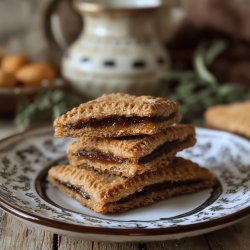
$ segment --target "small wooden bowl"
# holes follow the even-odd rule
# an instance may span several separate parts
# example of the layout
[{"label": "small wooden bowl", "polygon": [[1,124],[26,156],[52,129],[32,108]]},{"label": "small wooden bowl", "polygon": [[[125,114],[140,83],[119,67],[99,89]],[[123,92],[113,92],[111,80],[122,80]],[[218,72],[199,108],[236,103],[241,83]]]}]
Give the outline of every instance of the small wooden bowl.
[{"label": "small wooden bowl", "polygon": [[66,87],[67,83],[62,78],[58,78],[52,81],[45,80],[41,82],[41,84],[34,86],[28,86],[6,87],[0,87],[0,114],[1,118],[5,118],[10,117],[14,115],[19,104],[24,101],[32,101],[37,94],[44,91],[48,90],[52,90]]}]

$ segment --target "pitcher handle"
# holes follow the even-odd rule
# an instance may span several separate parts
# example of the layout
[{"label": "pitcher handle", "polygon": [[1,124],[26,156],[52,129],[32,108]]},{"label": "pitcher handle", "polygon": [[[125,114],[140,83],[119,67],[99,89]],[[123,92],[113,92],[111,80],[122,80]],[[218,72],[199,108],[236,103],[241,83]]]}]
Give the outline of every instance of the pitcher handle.
[{"label": "pitcher handle", "polygon": [[[53,0],[46,6],[44,10],[43,21],[43,28],[45,36],[50,45],[60,50],[61,51],[65,51],[69,45],[60,27],[60,21],[59,16],[57,12],[59,4],[60,4],[61,0]],[[72,0],[70,0],[70,4],[72,5],[72,9],[77,16],[77,12],[73,8]]]}]

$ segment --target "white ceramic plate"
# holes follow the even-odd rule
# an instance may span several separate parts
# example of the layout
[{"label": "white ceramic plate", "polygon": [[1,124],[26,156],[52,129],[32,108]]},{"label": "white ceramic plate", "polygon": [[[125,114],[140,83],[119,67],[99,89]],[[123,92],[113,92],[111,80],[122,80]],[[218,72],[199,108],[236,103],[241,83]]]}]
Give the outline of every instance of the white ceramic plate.
[{"label": "white ceramic plate", "polygon": [[81,206],[77,202],[61,193],[46,182],[47,170],[53,165],[65,160],[66,147],[70,139],[53,139],[53,131],[49,128],[43,128],[12,136],[0,142],[0,206],[7,212],[28,223],[54,232],[93,240],[116,241],[151,241],[173,239],[196,235],[215,230],[234,223],[250,214],[250,142],[238,136],[219,131],[197,128],[197,143],[195,147],[183,151],[179,155],[192,160],[208,168],[216,175],[218,182],[213,190],[205,190],[194,194],[168,199],[143,208],[135,209],[125,213],[114,215],[101,215]]}]

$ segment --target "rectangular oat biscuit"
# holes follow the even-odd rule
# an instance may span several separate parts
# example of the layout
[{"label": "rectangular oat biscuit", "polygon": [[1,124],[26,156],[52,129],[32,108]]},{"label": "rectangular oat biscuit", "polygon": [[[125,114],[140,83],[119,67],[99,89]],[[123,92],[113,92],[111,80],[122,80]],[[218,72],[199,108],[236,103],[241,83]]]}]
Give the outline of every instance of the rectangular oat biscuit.
[{"label": "rectangular oat biscuit", "polygon": [[216,105],[209,108],[207,110],[205,113],[205,120],[206,126],[213,128],[227,131],[241,135],[249,138],[250,140],[250,101],[243,101],[245,102],[234,103],[222,105]]},{"label": "rectangular oat biscuit", "polygon": [[163,199],[182,194],[192,193],[202,189],[208,188],[214,186],[214,176],[207,169],[199,167],[196,163],[180,158],[175,158],[170,167],[166,168],[163,167],[156,171],[150,171],[130,178],[101,174],[97,172],[78,168],[73,166],[67,165],[56,166],[50,169],[48,175],[48,179],[53,185],[66,194],[80,202],[84,206],[88,207],[98,213],[112,213],[125,211],[135,207],[139,207],[153,203],[154,201]]},{"label": "rectangular oat biscuit", "polygon": [[130,135],[147,134],[154,134],[171,125],[180,121],[179,108],[178,103],[160,97],[144,96],[136,96],[118,93],[116,94],[106,94],[94,100],[84,103],[59,117],[54,121],[55,135],[57,137],[78,137],[85,136],[108,137],[126,136]]},{"label": "rectangular oat biscuit", "polygon": [[169,127],[158,134],[154,135],[148,135],[131,137],[107,138],[87,137],[83,137],[69,145],[68,150],[68,158],[71,165],[96,170],[102,172],[130,177],[151,170],[151,171],[157,169],[161,164],[161,162],[165,162],[165,166],[169,165],[177,152],[186,148],[194,145],[196,141],[195,136],[195,130],[193,126],[189,125],[177,125]]}]

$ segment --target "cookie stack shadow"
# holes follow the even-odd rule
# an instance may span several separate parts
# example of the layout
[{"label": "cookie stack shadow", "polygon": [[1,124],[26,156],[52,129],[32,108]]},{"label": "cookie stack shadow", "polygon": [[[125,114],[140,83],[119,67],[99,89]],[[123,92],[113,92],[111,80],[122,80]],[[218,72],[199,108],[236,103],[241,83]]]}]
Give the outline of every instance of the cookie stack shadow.
[{"label": "cookie stack shadow", "polygon": [[147,96],[133,96],[125,94],[109,94],[100,97],[92,101],[82,104],[56,119],[54,123],[56,137],[74,137],[79,138],[69,145],[67,155],[69,164],[52,167],[49,171],[48,180],[57,188],[83,205],[99,213],[110,213],[123,212],[132,208],[144,206],[163,199],[178,195],[192,193],[213,186],[214,176],[206,169],[199,166],[191,161],[176,156],[177,152],[194,145],[196,141],[195,136],[195,129],[190,125],[177,124],[180,120],[178,103],[166,99]]}]

